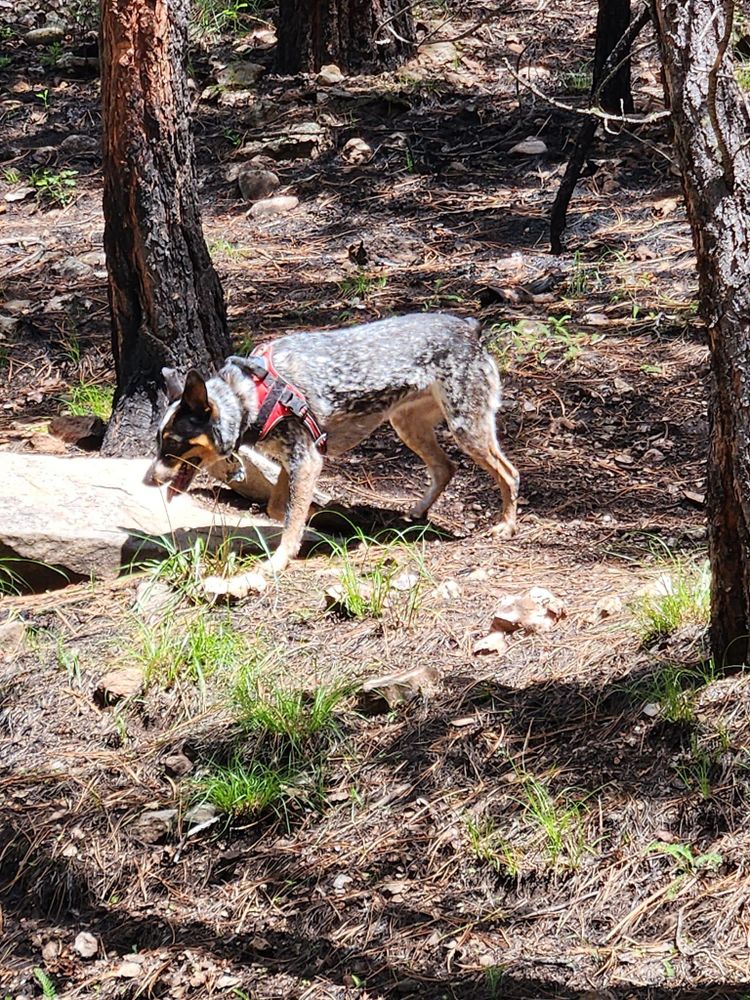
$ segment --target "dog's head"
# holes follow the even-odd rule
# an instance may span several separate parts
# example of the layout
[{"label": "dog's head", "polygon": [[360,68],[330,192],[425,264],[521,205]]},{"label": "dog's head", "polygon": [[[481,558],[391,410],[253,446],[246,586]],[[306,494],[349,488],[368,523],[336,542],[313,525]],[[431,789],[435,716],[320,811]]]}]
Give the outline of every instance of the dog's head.
[{"label": "dog's head", "polygon": [[168,485],[167,498],[185,492],[201,465],[219,460],[220,454],[217,436],[218,407],[210,398],[205,380],[196,370],[189,371],[183,385],[176,370],[164,368],[163,373],[169,405],[160,425],[157,437],[157,455],[144,478],[145,484],[156,486]]}]

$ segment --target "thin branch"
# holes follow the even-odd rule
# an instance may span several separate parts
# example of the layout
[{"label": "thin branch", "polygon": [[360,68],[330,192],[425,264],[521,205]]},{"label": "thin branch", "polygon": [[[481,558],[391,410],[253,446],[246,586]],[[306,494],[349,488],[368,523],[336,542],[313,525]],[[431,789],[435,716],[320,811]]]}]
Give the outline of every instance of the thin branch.
[{"label": "thin branch", "polygon": [[671,112],[666,110],[641,116],[631,116],[607,112],[597,108],[578,108],[555,99],[544,92],[532,82],[523,78],[512,67],[506,57],[503,61],[506,68],[517,82],[554,107],[582,117],[592,117],[600,119],[606,124],[613,122],[637,125],[647,124],[670,117]]}]

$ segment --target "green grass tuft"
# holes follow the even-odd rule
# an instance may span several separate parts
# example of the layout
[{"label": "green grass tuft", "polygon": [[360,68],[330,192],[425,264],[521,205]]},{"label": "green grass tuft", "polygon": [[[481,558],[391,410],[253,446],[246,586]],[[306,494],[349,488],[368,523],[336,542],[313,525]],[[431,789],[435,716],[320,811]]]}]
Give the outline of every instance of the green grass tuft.
[{"label": "green grass tuft", "polygon": [[221,812],[236,818],[258,813],[271,806],[279,804],[283,800],[286,787],[293,779],[292,775],[255,760],[248,768],[240,759],[235,759],[225,766],[213,766],[205,776],[191,782],[196,799],[214,804]]},{"label": "green grass tuft", "polygon": [[62,398],[65,413],[76,416],[85,416],[91,414],[105,421],[111,416],[114,391],[112,387],[89,382],[82,381],[79,383],[71,386],[68,391]]},{"label": "green grass tuft", "polygon": [[680,628],[687,625],[707,626],[710,618],[711,590],[711,577],[709,563],[705,561],[698,563],[673,557],[668,562],[658,592],[641,596],[632,604],[637,631],[644,646],[673,635]]},{"label": "green grass tuft", "polygon": [[238,660],[247,654],[247,646],[244,639],[236,632],[228,618],[217,621],[200,613],[186,625],[169,618],[154,628],[143,628],[140,647],[135,655],[144,668],[144,678],[147,686],[155,684],[169,689],[179,681],[194,685],[205,693],[209,680],[223,672],[228,680]]}]

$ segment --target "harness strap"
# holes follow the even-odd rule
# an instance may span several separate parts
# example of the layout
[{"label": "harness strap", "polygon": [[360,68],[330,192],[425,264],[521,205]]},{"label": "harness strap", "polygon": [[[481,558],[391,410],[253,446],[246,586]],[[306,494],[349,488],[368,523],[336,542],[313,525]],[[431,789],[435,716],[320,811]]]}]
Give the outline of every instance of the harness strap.
[{"label": "harness strap", "polygon": [[227,361],[234,364],[251,375],[255,382],[256,396],[259,405],[256,418],[243,433],[243,442],[252,445],[266,437],[281,420],[293,416],[302,422],[317,448],[325,454],[327,436],[322,430],[310,410],[307,401],[301,391],[278,374],[272,363],[271,352],[272,348],[271,344],[244,358],[236,356],[229,357]]}]

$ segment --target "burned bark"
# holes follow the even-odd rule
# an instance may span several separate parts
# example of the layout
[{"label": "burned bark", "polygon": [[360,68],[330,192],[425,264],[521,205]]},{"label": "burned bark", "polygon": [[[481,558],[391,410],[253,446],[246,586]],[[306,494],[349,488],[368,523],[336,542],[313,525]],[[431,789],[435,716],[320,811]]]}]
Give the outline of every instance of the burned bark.
[{"label": "burned bark", "polygon": [[323,64],[334,63],[344,72],[377,72],[398,64],[411,56],[415,49],[415,31],[410,4],[401,0],[279,0],[277,70],[281,73],[318,72]]},{"label": "burned bark", "polygon": [[708,329],[711,363],[708,486],[709,548],[712,573],[712,650],[717,666],[747,663],[750,640],[750,335],[750,283],[748,249],[750,228],[750,112],[735,80],[730,41],[734,5],[703,0],[655,0],[654,7],[686,204],[698,266],[701,310]]},{"label": "burned bark", "polygon": [[161,368],[166,365],[182,370],[194,366],[210,372],[228,352],[229,344],[222,290],[202,235],[184,63],[186,52],[189,0],[104,0],[101,19],[104,197],[104,245],[108,269],[113,351],[117,380],[114,410],[103,445],[107,454],[141,454],[152,445],[155,426],[162,403]]},{"label": "burned bark", "polygon": [[609,57],[618,47],[621,39],[626,36],[631,22],[631,0],[599,0],[598,7],[592,91],[593,101],[606,111],[616,114],[630,114],[633,110],[633,101],[631,87],[630,44],[620,55],[616,64],[612,64]]}]

